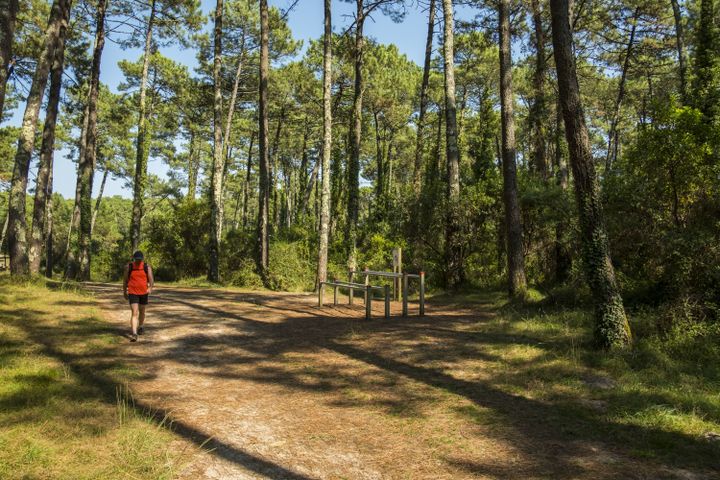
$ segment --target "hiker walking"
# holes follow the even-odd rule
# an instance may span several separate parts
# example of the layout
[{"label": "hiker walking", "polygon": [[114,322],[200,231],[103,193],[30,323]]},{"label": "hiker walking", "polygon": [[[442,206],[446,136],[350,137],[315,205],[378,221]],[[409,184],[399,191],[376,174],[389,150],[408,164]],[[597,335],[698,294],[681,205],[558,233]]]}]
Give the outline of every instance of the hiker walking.
[{"label": "hiker walking", "polygon": [[138,334],[142,335],[144,331],[145,312],[149,295],[152,291],[154,280],[152,270],[148,264],[144,262],[144,255],[140,250],[133,253],[133,261],[126,265],[124,275],[123,290],[125,299],[129,301],[131,309],[131,329],[130,342],[137,342]]}]

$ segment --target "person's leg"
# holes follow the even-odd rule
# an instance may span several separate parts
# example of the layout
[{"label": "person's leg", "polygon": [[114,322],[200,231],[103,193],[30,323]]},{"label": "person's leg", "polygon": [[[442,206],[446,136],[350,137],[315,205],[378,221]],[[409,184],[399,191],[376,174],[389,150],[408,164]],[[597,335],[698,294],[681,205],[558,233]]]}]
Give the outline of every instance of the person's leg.
[{"label": "person's leg", "polygon": [[147,304],[139,304],[139,328],[142,329],[144,328],[145,314]]},{"label": "person's leg", "polygon": [[131,332],[133,335],[137,334],[139,314],[139,307],[138,303],[131,303]]}]

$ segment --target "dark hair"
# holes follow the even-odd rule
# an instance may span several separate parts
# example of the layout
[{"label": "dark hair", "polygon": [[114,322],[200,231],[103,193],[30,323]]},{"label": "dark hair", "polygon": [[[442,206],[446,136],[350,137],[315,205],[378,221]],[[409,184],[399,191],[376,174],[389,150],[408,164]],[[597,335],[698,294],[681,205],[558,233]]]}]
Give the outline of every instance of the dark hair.
[{"label": "dark hair", "polygon": [[138,250],[133,253],[133,260],[143,260],[144,258],[144,256],[142,252]]}]

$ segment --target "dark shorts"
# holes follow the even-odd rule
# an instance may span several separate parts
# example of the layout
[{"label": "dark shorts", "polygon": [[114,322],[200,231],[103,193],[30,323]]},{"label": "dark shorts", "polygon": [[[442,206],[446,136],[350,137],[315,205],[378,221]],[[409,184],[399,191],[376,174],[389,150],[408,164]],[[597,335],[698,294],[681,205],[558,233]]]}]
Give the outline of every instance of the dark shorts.
[{"label": "dark shorts", "polygon": [[128,296],[130,305],[131,304],[135,304],[146,305],[148,304],[149,295],[147,294],[143,295],[139,295],[129,294]]}]

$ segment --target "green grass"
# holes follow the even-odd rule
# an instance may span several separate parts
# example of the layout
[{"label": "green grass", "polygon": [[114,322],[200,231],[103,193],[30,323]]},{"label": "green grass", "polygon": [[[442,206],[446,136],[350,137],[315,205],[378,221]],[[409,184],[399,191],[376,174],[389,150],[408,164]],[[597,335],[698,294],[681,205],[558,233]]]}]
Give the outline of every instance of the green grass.
[{"label": "green grass", "polygon": [[133,369],[118,359],[116,349],[121,336],[100,318],[93,298],[73,287],[37,280],[18,282],[0,275],[0,478],[9,480],[34,478],[53,479],[171,479],[185,461],[169,447],[175,436],[162,424],[135,408],[126,389],[113,389],[134,375]]},{"label": "green grass", "polygon": [[[647,326],[657,312],[647,311],[629,318],[636,334],[633,348],[627,351],[608,353],[591,349],[593,319],[591,313],[575,306],[575,302],[560,303],[535,292],[526,302],[509,302],[502,292],[473,293],[456,296],[439,295],[436,299],[454,304],[483,304],[496,311],[496,316],[490,320],[477,323],[472,328],[480,334],[505,335],[526,339],[523,343],[506,343],[488,344],[483,351],[499,360],[489,367],[493,386],[507,392],[551,403],[555,412],[571,430],[574,418],[595,426],[594,431],[582,431],[582,437],[610,441],[630,448],[630,455],[686,464],[689,458],[699,467],[718,468],[720,444],[703,438],[708,432],[720,432],[720,336],[712,326],[679,329],[670,336],[663,336]],[[476,420],[477,414],[468,410],[467,416]]]}]

